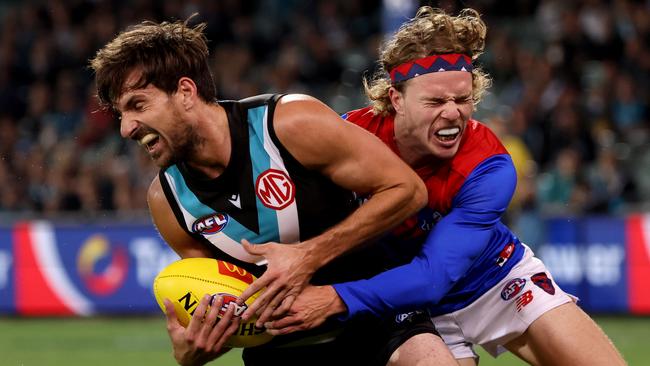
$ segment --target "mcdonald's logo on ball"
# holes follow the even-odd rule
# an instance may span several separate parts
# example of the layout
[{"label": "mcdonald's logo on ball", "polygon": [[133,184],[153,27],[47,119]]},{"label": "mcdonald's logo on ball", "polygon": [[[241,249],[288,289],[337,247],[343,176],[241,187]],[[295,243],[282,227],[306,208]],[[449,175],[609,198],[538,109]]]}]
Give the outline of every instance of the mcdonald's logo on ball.
[{"label": "mcdonald's logo on ball", "polygon": [[242,281],[248,284],[252,283],[254,279],[252,274],[248,272],[244,269],[233,264],[219,260],[217,260],[218,269],[219,273],[223,275],[232,277]]}]

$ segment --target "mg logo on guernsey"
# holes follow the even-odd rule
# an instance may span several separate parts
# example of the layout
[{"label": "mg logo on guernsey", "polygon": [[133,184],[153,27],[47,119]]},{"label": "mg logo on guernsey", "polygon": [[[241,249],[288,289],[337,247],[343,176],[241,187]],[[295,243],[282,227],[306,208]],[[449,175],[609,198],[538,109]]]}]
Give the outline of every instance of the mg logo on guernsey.
[{"label": "mg logo on guernsey", "polygon": [[223,230],[227,225],[229,220],[229,216],[225,214],[219,213],[214,213],[214,214],[202,217],[195,221],[192,226],[192,232],[202,234],[215,234]]},{"label": "mg logo on guernsey", "polygon": [[266,207],[277,210],[283,209],[291,204],[295,198],[295,186],[285,172],[275,169],[268,169],[258,176],[255,187],[257,196]]}]

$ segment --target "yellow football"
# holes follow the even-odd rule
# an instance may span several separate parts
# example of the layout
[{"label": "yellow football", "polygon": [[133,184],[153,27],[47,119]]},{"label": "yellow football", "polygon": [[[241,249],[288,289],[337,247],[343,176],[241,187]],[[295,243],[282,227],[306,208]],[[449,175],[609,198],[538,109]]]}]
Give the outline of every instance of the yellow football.
[{"label": "yellow football", "polygon": [[[205,294],[218,295],[224,298],[221,314],[226,310],[230,302],[234,302],[247,286],[254,281],[255,277],[245,269],[224,261],[207,258],[189,258],[176,261],[164,268],[155,278],[153,286],[155,297],[161,309],[165,312],[164,299],[168,297],[173,303],[179,322],[186,327],[200,300]],[[230,347],[242,348],[257,346],[270,341],[273,336],[265,332],[265,328],[256,328],[255,323],[256,317],[241,323],[237,332],[230,337],[226,345]],[[259,294],[259,292],[249,298],[241,307],[236,304],[235,315],[240,316]]]}]

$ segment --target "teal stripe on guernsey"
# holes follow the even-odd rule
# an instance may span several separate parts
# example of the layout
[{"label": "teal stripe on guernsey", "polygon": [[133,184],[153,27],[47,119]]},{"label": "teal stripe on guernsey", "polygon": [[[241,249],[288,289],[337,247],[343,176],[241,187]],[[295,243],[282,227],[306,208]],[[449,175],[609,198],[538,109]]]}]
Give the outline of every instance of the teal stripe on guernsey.
[{"label": "teal stripe on guernsey", "polygon": [[[215,210],[201,202],[195,194],[190,190],[176,165],[174,165],[168,168],[166,172],[173,180],[177,196],[183,209],[185,210],[196,219],[215,214]],[[237,242],[244,238],[254,243],[262,242],[262,240],[268,241],[261,237],[255,232],[250,230],[235,220],[229,214],[229,219],[227,227],[221,232]]]},{"label": "teal stripe on guernsey", "polygon": [[171,165],[166,171],[167,174],[172,177],[176,192],[181,206],[188,212],[197,219],[214,213],[213,209],[203,204],[193,192],[188,187],[181,173],[176,165]]},{"label": "teal stripe on guernsey", "polygon": [[[256,190],[255,182],[258,176],[265,171],[271,168],[271,158],[268,152],[264,147],[265,137],[269,137],[265,132],[265,114],[268,109],[267,105],[254,108],[248,109],[249,141],[250,154],[252,162],[253,172],[252,176],[253,180],[252,184]],[[262,242],[269,241],[280,241],[278,222],[276,211],[267,207],[256,197],[256,204],[258,212],[259,225],[261,232]],[[273,145],[272,141],[268,141],[269,145]]]}]

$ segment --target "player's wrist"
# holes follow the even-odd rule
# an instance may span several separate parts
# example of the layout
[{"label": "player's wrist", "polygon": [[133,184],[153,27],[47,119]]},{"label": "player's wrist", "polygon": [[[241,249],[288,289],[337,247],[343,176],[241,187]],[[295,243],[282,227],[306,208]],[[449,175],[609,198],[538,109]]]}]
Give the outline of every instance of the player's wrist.
[{"label": "player's wrist", "polygon": [[325,250],[326,246],[319,242],[313,240],[309,240],[296,244],[301,246],[303,251],[303,258],[302,265],[305,270],[309,272],[313,275],[315,272],[326,264],[331,260],[329,253]]},{"label": "player's wrist", "polygon": [[348,311],[347,305],[345,303],[341,298],[336,291],[333,286],[329,285],[325,286],[322,286],[323,290],[326,294],[331,300],[330,306],[328,307],[329,311],[329,316],[333,316],[337,315],[346,314]]}]

